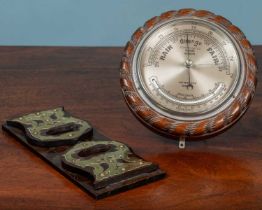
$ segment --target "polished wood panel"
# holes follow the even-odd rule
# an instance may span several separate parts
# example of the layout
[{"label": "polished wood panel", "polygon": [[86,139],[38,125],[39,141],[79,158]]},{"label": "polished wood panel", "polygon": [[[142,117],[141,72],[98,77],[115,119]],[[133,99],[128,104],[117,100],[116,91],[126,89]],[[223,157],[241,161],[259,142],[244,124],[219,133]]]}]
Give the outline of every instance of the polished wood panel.
[{"label": "polished wood panel", "polygon": [[[0,47],[0,117],[1,123],[13,116],[64,105],[67,110],[74,115],[90,121],[96,129],[110,138],[126,143],[132,147],[137,154],[150,161],[158,163],[168,174],[165,179],[110,197],[96,201],[77,187],[3,131],[0,134],[0,209],[97,209],[101,210],[118,209],[212,209],[262,209],[262,86],[258,83],[256,95],[250,108],[243,118],[227,132],[206,141],[187,142],[185,150],[179,150],[176,141],[157,135],[141,124],[131,113],[127,107],[122,96],[119,83],[119,65],[123,48],[117,48],[26,47],[25,47]],[[258,61],[258,66],[262,66],[262,47],[257,46],[255,49]],[[258,80],[262,79],[262,74],[258,72]]]}]

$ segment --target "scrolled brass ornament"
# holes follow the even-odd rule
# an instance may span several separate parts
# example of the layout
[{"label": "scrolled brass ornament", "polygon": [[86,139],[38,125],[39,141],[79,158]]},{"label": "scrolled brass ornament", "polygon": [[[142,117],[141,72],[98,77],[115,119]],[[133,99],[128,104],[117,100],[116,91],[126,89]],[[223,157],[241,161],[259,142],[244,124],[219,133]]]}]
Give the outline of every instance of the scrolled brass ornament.
[{"label": "scrolled brass ornament", "polygon": [[87,141],[76,144],[76,145],[68,150],[62,157],[63,166],[68,169],[72,171],[76,171],[93,178],[93,184],[95,189],[103,188],[107,186],[111,183],[113,183],[122,179],[126,179],[129,177],[134,177],[142,173],[147,173],[157,170],[158,166],[150,162],[145,161],[141,158],[134,154],[130,148],[126,145],[122,143],[115,141],[102,141],[99,140],[95,141]]},{"label": "scrolled brass ornament", "polygon": [[92,135],[92,128],[90,124],[80,119],[74,117],[65,111],[63,107],[59,107],[57,108],[33,113],[8,120],[7,121],[7,125],[14,126],[22,127],[24,130],[26,135],[29,142],[35,145],[48,147],[53,146],[59,146],[63,145],[74,144],[78,141],[82,139]]}]

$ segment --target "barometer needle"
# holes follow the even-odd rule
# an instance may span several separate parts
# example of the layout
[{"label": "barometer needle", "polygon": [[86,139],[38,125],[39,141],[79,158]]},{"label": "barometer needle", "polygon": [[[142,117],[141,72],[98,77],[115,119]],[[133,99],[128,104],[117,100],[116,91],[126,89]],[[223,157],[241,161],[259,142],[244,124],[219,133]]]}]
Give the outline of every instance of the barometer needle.
[{"label": "barometer needle", "polygon": [[189,44],[188,33],[187,36],[187,41],[186,39],[187,47],[187,59],[190,60],[189,49]]},{"label": "barometer needle", "polygon": [[190,73],[191,74],[190,70],[192,63],[191,59],[190,61],[189,47],[189,43],[188,34],[187,32],[187,37],[186,41],[187,47],[187,57],[186,66],[188,73],[188,83],[186,87],[187,87],[188,90],[189,88],[193,89],[193,85],[191,83],[191,77]]},{"label": "barometer needle", "polygon": [[187,87],[188,90],[190,88],[193,89],[193,84],[192,86],[191,80],[190,67],[187,67],[188,75],[188,83],[186,87]]}]

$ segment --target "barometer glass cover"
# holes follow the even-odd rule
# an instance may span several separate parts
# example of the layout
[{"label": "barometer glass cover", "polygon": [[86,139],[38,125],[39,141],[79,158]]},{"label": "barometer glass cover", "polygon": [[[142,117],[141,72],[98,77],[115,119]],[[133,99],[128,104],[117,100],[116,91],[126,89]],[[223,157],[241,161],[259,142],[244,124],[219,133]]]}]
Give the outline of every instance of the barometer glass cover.
[{"label": "barometer glass cover", "polygon": [[192,139],[204,138],[221,132],[235,123],[246,111],[255,91],[257,66],[251,45],[242,32],[228,20],[221,16],[216,15],[208,11],[189,9],[176,10],[163,13],[160,17],[155,17],[146,22],[144,26],[138,29],[127,44],[122,58],[120,74],[121,87],[126,101],[132,112],[145,124],[155,131],[175,137],[184,137]]}]

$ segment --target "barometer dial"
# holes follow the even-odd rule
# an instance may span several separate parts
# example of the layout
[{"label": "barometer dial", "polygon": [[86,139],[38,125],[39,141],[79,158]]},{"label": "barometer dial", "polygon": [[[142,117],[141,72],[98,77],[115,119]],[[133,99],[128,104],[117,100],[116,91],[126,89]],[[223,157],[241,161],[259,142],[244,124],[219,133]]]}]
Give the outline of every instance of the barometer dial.
[{"label": "barometer dial", "polygon": [[251,46],[241,31],[224,18],[207,11],[199,11],[191,9],[183,9],[183,10],[167,12],[146,22],[144,26],[136,31],[128,43],[122,60],[121,71],[121,86],[127,103],[135,115],[146,124],[158,131],[176,137],[182,136],[192,138],[205,137],[222,131],[237,121],[247,108],[250,100],[254,95],[256,80],[256,63]]}]

